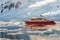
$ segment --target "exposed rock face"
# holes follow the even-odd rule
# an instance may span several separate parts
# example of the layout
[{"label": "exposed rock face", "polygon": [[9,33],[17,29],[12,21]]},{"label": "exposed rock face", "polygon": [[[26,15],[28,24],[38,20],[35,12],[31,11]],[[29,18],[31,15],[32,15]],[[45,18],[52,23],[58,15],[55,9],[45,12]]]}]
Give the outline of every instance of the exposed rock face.
[{"label": "exposed rock face", "polygon": [[[21,2],[17,2],[16,5],[13,1],[13,3],[6,2],[8,3],[2,4],[1,5],[1,14],[4,10],[5,9],[9,8],[7,9],[11,10],[11,8],[15,8],[13,7],[18,8],[21,4]],[[10,3],[7,5],[5,4]],[[5,6],[4,7],[4,5],[5,5]]]},{"label": "exposed rock face", "polygon": [[15,5],[15,8],[18,8],[21,4],[21,2],[17,2]]},{"label": "exposed rock face", "polygon": [[11,3],[8,8],[9,8],[9,10],[14,7],[14,3]]}]

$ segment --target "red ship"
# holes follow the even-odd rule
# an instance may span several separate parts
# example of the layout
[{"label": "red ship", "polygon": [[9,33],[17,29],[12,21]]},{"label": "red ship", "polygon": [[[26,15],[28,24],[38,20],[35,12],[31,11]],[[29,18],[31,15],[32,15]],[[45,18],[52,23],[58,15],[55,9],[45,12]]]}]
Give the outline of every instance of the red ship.
[{"label": "red ship", "polygon": [[46,18],[42,17],[40,18],[32,18],[31,20],[25,21],[26,27],[30,28],[34,30],[39,29],[40,30],[44,30],[49,28],[55,25],[56,23],[52,20],[47,20]]}]

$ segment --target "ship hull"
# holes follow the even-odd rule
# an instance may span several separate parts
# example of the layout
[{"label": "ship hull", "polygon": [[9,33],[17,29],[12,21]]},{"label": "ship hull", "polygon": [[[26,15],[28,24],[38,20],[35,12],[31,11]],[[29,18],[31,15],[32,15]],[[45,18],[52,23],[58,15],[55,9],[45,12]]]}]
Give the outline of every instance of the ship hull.
[{"label": "ship hull", "polygon": [[49,28],[54,26],[56,24],[54,23],[56,22],[52,21],[48,20],[50,21],[43,21],[39,22],[27,21],[25,23],[27,28],[31,28],[33,30],[38,30],[36,29],[42,30],[49,29]]},{"label": "ship hull", "polygon": [[38,20],[38,22],[34,21],[36,22],[29,21],[24,22],[28,25],[39,25],[37,26],[45,25],[54,25],[56,23],[53,21],[43,21],[39,22]]}]

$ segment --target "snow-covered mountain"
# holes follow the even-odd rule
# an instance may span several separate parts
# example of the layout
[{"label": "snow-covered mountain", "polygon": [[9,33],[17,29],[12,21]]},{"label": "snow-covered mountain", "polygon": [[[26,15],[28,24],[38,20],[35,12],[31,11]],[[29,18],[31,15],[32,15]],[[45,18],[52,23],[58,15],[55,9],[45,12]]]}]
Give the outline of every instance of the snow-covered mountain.
[{"label": "snow-covered mountain", "polygon": [[42,15],[46,16],[51,19],[60,21],[60,10],[56,10],[56,11],[49,12],[42,14]]},{"label": "snow-covered mountain", "polygon": [[[60,20],[59,16],[60,17],[60,12],[59,11],[60,11],[60,0],[0,0],[0,11],[3,9],[3,12],[0,12],[0,21],[11,21],[12,19],[13,21],[22,21],[32,17],[40,17],[40,14],[43,14],[45,17],[52,19],[54,18],[54,21],[57,18],[57,20]],[[13,4],[14,6],[11,6],[11,9],[9,10],[9,8],[11,3],[15,3]],[[8,8],[6,8],[6,5],[9,5]],[[14,7],[19,6],[17,8]],[[18,5],[16,5],[18,3]],[[3,5],[3,7],[1,5]],[[17,2],[20,2],[20,3]],[[21,4],[20,4],[21,3]],[[5,7],[5,8],[4,8]],[[50,14],[51,13],[51,14]]]}]

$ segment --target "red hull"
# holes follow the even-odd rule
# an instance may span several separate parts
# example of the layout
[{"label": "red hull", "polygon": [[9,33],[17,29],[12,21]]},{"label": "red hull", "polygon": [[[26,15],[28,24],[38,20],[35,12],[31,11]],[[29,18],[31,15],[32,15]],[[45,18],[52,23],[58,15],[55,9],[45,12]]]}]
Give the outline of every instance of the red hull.
[{"label": "red hull", "polygon": [[26,21],[25,23],[28,25],[54,25],[56,23],[53,21],[44,21],[38,22]]}]

